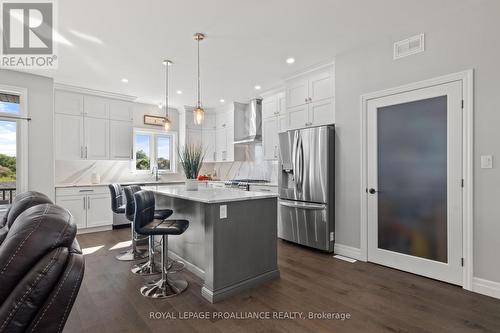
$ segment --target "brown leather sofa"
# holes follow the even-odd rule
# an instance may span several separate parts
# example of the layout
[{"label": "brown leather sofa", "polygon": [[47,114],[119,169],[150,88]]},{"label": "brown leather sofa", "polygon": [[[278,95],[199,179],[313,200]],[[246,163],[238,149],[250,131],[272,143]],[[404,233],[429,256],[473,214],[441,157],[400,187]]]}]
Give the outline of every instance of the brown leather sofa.
[{"label": "brown leather sofa", "polygon": [[62,331],[80,288],[84,272],[84,258],[75,237],[77,228],[70,213],[64,208],[48,203],[41,203],[49,199],[36,194],[21,194],[15,197],[24,203],[24,211],[13,202],[11,209],[0,223],[0,228],[5,234],[0,244],[0,332],[58,332]]}]

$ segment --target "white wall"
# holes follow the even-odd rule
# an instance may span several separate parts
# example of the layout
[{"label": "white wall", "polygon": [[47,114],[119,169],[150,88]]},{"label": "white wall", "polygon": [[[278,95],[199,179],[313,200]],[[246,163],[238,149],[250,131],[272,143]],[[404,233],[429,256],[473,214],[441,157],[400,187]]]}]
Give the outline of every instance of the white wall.
[{"label": "white wall", "polygon": [[[500,163],[493,169],[480,169],[480,155],[491,154],[500,159],[500,136],[499,132],[500,114],[498,99],[500,88],[500,0],[483,0],[472,6],[463,6],[457,10],[438,13],[429,11],[429,16],[419,18],[418,22],[410,22],[405,26],[395,28],[392,36],[383,36],[371,44],[336,56],[336,124],[337,128],[336,209],[336,231],[338,244],[360,247],[360,96],[363,94],[473,68],[475,72],[475,109],[474,210],[474,276],[500,282],[500,267],[496,257],[500,250]],[[394,61],[392,57],[392,43],[422,32],[426,33],[426,49],[425,53]]]},{"label": "white wall", "polygon": [[34,190],[42,192],[54,199],[54,173],[53,114],[53,102],[54,98],[53,91],[53,80],[46,77],[13,71],[0,69],[0,84],[9,85],[28,89],[28,116],[32,118],[28,127],[28,185],[30,190]]}]

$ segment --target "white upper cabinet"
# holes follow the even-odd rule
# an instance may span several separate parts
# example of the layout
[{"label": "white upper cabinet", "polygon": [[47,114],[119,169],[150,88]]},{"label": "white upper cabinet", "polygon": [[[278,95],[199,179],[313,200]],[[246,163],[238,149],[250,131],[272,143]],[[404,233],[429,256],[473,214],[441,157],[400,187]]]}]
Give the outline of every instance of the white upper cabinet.
[{"label": "white upper cabinet", "polygon": [[81,116],[62,114],[55,114],[55,155],[57,160],[76,160],[84,158],[84,118]]},{"label": "white upper cabinet", "polygon": [[205,150],[205,157],[204,161],[207,162],[215,162],[216,160],[216,131],[213,129],[203,129],[202,132],[202,138],[203,146]]},{"label": "white upper cabinet", "polygon": [[335,114],[334,97],[335,93],[334,70],[333,65],[330,65],[295,78],[287,82],[286,97],[289,128],[294,129],[306,127],[333,124],[335,120]]},{"label": "white upper cabinet", "polygon": [[109,120],[89,117],[84,118],[85,140],[85,158],[91,160],[106,160],[110,158],[109,151]]},{"label": "white upper cabinet", "polygon": [[110,100],[109,103],[109,118],[112,120],[133,121],[133,103],[124,101],[116,100]]},{"label": "white upper cabinet", "polygon": [[64,114],[80,116],[83,115],[84,109],[83,110],[84,100],[83,95],[75,93],[68,92],[62,91],[55,91],[55,112],[60,114]]},{"label": "white upper cabinet", "polygon": [[329,70],[328,71],[313,75],[309,78],[309,94],[310,102],[315,102],[334,97],[334,79],[332,74]]},{"label": "white upper cabinet", "polygon": [[87,95],[59,90],[55,90],[55,131],[56,159],[61,160],[87,159],[91,160],[114,159],[132,159],[133,103],[99,96]]},{"label": "white upper cabinet", "polygon": [[110,118],[109,117],[109,99],[104,98],[96,96],[89,96],[85,95],[84,98],[84,115],[90,117],[106,119]]},{"label": "white upper cabinet", "polygon": [[202,130],[200,129],[187,129],[187,134],[186,143],[190,145],[203,145],[202,138]]},{"label": "white upper cabinet", "polygon": [[227,111],[225,112],[217,113],[216,118],[216,128],[219,129],[223,128],[232,127],[234,123],[234,118],[233,111]]},{"label": "white upper cabinet", "polygon": [[262,103],[262,119],[266,119],[270,117],[276,116],[279,112],[278,96],[276,95],[270,95],[272,96],[265,97],[263,98]]},{"label": "white upper cabinet", "polygon": [[227,139],[226,130],[227,129],[223,128],[221,129],[217,129],[216,132],[216,160],[219,161],[226,161],[227,159]]},{"label": "white upper cabinet", "polygon": [[214,114],[207,114],[206,112],[202,125],[202,130],[212,130],[216,129],[216,115]]},{"label": "white upper cabinet", "polygon": [[279,154],[279,144],[278,133],[287,130],[289,126],[288,119],[289,119],[286,110],[286,101],[284,92],[279,92],[267,95],[263,95],[262,110],[262,129],[264,157],[267,160],[274,160],[278,158]]},{"label": "white upper cabinet", "polygon": [[278,157],[277,153],[278,141],[278,117],[270,117],[263,120],[263,142],[264,158],[267,160],[272,160]]},{"label": "white upper cabinet", "polygon": [[122,159],[127,160],[132,159],[132,140],[133,132],[132,123],[128,121],[110,120],[109,128],[110,130],[109,136],[110,140],[110,159]]}]

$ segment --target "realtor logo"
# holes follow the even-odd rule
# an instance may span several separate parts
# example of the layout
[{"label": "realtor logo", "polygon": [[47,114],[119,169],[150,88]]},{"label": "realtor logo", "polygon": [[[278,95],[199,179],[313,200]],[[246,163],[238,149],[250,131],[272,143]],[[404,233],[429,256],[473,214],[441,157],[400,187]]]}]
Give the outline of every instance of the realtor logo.
[{"label": "realtor logo", "polygon": [[52,1],[34,2],[22,2],[10,0],[1,1],[2,35],[2,42],[0,66],[14,69],[19,68],[56,68],[57,57],[54,53],[54,4]]}]

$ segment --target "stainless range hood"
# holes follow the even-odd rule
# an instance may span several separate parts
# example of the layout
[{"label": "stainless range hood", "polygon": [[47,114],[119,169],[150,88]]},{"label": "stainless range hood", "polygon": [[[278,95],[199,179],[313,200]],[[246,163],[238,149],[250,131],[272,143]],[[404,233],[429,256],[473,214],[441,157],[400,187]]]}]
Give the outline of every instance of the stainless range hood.
[{"label": "stainless range hood", "polygon": [[262,99],[253,99],[248,104],[242,103],[234,102],[234,144],[258,144],[262,143]]}]

